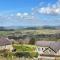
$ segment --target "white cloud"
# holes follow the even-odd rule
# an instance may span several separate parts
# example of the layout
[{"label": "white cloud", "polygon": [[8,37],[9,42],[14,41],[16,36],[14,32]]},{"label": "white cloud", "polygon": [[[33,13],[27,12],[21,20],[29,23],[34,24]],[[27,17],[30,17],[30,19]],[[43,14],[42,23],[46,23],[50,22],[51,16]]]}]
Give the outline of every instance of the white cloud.
[{"label": "white cloud", "polygon": [[29,14],[27,13],[23,13],[23,15],[27,16]]},{"label": "white cloud", "polygon": [[23,14],[18,12],[16,15],[17,16],[23,18]]},{"label": "white cloud", "polygon": [[23,18],[24,17],[29,15],[29,14],[25,12],[23,13],[16,13],[16,16]]},{"label": "white cloud", "polygon": [[60,0],[59,0],[54,4],[49,6],[49,3],[47,7],[38,7],[32,10],[36,11],[35,12],[35,13],[39,12],[37,13],[46,14],[57,14],[55,15],[60,14]]},{"label": "white cloud", "polygon": [[21,16],[21,13],[18,13],[15,15],[20,16]]},{"label": "white cloud", "polygon": [[50,7],[43,7],[39,9],[38,10],[39,13],[50,14],[60,14],[60,8],[56,8]]},{"label": "white cloud", "polygon": [[33,15],[26,12],[22,13],[16,13],[16,17],[18,17],[20,19],[21,18],[25,20],[31,20],[35,17]]},{"label": "white cloud", "polygon": [[[36,19],[36,16],[35,18],[33,14],[32,16],[32,11],[31,13],[25,12],[23,13],[19,12],[15,13],[17,12],[14,13],[14,12],[10,13],[9,13],[5,15],[6,14],[1,15],[2,19],[3,17],[5,21],[5,19],[8,20],[15,20],[20,21],[18,20],[23,21],[27,21],[25,20],[29,21],[32,21]],[[1,17],[0,19],[2,20]]]}]

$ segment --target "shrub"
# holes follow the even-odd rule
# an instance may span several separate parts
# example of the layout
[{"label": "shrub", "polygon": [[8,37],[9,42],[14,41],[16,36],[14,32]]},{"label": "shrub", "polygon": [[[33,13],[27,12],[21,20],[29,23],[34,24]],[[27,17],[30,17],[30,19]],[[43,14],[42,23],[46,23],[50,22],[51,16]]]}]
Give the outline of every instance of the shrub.
[{"label": "shrub", "polygon": [[38,57],[38,52],[30,52],[30,56],[31,58],[36,57]]},{"label": "shrub", "polygon": [[34,57],[38,57],[38,53],[36,52],[16,52],[14,55],[17,57],[24,57],[29,58],[27,57],[33,58]]}]

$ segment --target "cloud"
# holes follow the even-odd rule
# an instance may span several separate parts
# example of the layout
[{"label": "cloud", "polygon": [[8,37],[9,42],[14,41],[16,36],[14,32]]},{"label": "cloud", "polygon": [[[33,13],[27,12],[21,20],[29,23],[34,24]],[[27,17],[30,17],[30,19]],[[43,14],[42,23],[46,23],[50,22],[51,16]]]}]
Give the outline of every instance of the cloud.
[{"label": "cloud", "polygon": [[27,16],[29,14],[27,13],[23,13],[24,16]]},{"label": "cloud", "polygon": [[60,14],[60,8],[55,7],[57,8],[49,7],[43,7],[39,9],[38,10],[39,13],[48,14]]},{"label": "cloud", "polygon": [[17,15],[15,16],[23,18],[24,17],[30,15],[26,12],[22,13],[19,12],[15,14]]},{"label": "cloud", "polygon": [[47,14],[52,14],[59,15],[60,13],[60,0],[58,0],[55,4],[49,5],[49,4],[46,6],[42,7],[38,7],[34,9],[33,8],[34,13]]},{"label": "cloud", "polygon": [[10,23],[15,22],[13,21],[22,23],[24,22],[33,23],[34,24],[35,23],[36,25],[37,22],[37,18],[31,14],[26,12],[22,13],[20,12],[16,12],[18,13],[13,13],[9,15],[4,15],[0,16],[0,20],[4,21],[5,23],[5,21],[9,22],[10,20]]},{"label": "cloud", "polygon": [[21,19],[21,18],[25,20],[30,20],[34,19],[34,16],[33,15],[26,12],[22,13],[16,13],[16,17],[19,19]]},{"label": "cloud", "polygon": [[21,16],[21,13],[18,13],[15,15],[20,16]]}]

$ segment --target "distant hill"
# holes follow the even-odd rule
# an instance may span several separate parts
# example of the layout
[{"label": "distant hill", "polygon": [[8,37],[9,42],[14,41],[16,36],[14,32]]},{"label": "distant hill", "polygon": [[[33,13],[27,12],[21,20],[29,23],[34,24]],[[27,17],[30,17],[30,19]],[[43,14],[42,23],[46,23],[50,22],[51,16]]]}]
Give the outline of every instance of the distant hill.
[{"label": "distant hill", "polygon": [[46,29],[56,29],[56,27],[54,26],[44,26],[41,28]]},{"label": "distant hill", "polygon": [[14,26],[4,27],[0,26],[0,31],[13,31],[19,29],[24,29],[24,27],[18,26]]},{"label": "distant hill", "polygon": [[24,30],[34,30],[47,29],[60,29],[60,26],[40,26],[34,27],[36,26],[30,27],[18,26],[14,26],[4,27],[0,26],[0,31],[10,31],[19,30],[23,29]]},{"label": "distant hill", "polygon": [[29,29],[34,30],[45,29],[60,29],[60,25],[59,27],[57,26],[41,26],[37,27],[28,27],[24,29],[31,30]]},{"label": "distant hill", "polygon": [[8,29],[4,27],[0,27],[0,31],[14,31],[14,29],[10,28],[12,29]]}]

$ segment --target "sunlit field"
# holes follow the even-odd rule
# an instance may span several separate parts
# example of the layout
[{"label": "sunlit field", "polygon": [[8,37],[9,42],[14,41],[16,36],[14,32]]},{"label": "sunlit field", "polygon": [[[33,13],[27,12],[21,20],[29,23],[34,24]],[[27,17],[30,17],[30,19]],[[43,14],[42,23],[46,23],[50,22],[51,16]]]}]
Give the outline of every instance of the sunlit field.
[{"label": "sunlit field", "polygon": [[16,32],[20,34],[34,34],[32,35],[41,34],[51,34],[60,33],[60,30],[47,29],[42,29],[38,30],[21,30],[9,31],[0,31],[0,36],[12,35],[10,34],[15,33],[16,33]]}]

